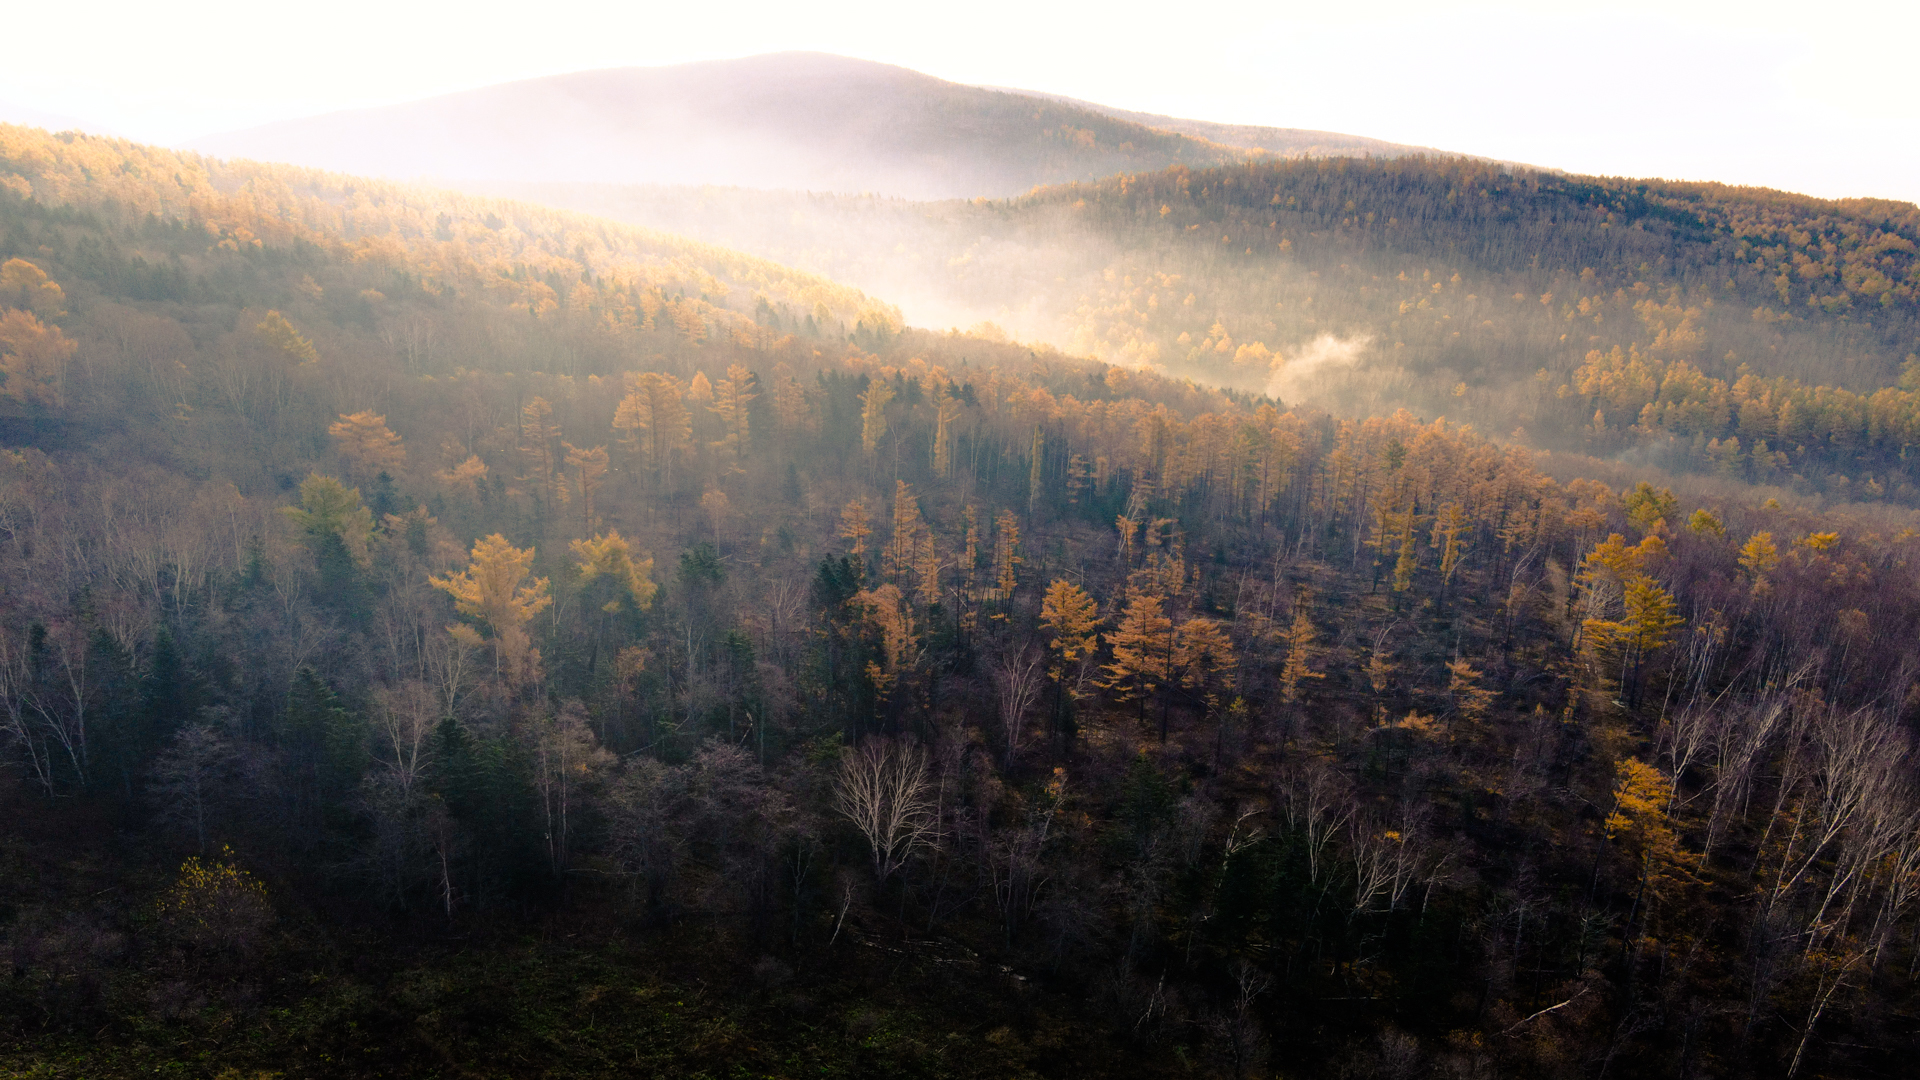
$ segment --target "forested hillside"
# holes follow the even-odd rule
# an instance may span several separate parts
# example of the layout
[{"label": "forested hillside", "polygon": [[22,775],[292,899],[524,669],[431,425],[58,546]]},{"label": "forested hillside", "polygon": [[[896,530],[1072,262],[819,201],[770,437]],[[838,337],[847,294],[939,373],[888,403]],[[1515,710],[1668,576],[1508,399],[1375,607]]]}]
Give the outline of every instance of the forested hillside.
[{"label": "forested hillside", "polygon": [[704,236],[880,291],[918,319],[965,325],[991,319],[1021,337],[1112,360],[1359,414],[1407,406],[1427,415],[1447,415],[1552,448],[1609,455],[1820,492],[1837,501],[1920,498],[1908,448],[1920,430],[1920,401],[1907,363],[1920,349],[1916,285],[1920,212],[1909,203],[1817,200],[1773,191],[1526,173],[1463,158],[1265,162],[1218,170],[1179,170],[1050,189],[1005,203],[925,204],[712,190],[522,187],[524,196]]},{"label": "forested hillside", "polygon": [[[1551,458],[1405,413],[1355,420],[966,334],[905,329],[860,294],[747,258],[522,206],[0,127],[0,390],[9,400],[0,465],[0,935],[0,1066],[29,1075],[432,1075],[1899,1076],[1918,1047],[1920,808],[1911,750],[1920,708],[1920,533],[1907,510],[1762,499],[1744,487],[1556,482]],[[1890,335],[1911,299],[1894,301],[1845,325]],[[1643,276],[1691,298],[1692,278]]]}]

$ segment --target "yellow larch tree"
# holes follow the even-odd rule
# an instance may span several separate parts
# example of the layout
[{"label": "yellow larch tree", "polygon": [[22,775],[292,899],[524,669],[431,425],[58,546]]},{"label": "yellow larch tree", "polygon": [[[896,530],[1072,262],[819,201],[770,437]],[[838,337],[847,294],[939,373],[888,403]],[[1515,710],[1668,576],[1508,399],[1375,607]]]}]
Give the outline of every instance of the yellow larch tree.
[{"label": "yellow larch tree", "polygon": [[542,577],[526,583],[535,555],[534,548],[518,549],[497,532],[474,543],[469,567],[457,573],[428,579],[430,584],[454,597],[457,612],[480,619],[492,631],[496,656],[496,674],[504,674],[512,684],[520,684],[538,676],[539,658],[526,628],[533,617],[552,603],[548,579]]},{"label": "yellow larch tree", "polygon": [[590,531],[596,527],[595,496],[602,485],[610,467],[608,450],[604,446],[585,449],[563,442],[566,466],[581,498],[584,530]]},{"label": "yellow larch tree", "polygon": [[864,498],[854,498],[843,507],[838,535],[849,542],[849,553],[856,557],[864,557],[867,547],[867,541],[872,532],[871,516]]},{"label": "yellow larch tree", "polygon": [[1639,872],[1639,891],[1663,898],[1672,885],[1692,880],[1695,856],[1681,848],[1678,836],[1667,814],[1673,798],[1673,780],[1656,767],[1631,757],[1617,764],[1613,806],[1604,822],[1608,840],[1623,844],[1636,856]]},{"label": "yellow larch tree", "polygon": [[301,365],[310,365],[318,362],[319,356],[312,342],[301,335],[289,320],[276,310],[270,310],[255,327],[255,332],[266,345]]},{"label": "yellow larch tree", "polygon": [[0,374],[5,374],[0,392],[21,403],[51,408],[65,407],[66,368],[78,345],[57,326],[43,322],[28,310],[11,309],[0,313]]},{"label": "yellow larch tree", "polygon": [[559,427],[551,423],[552,406],[544,397],[535,396],[523,406],[520,416],[520,451],[526,467],[525,477],[534,484],[543,503],[564,505],[567,500],[566,488],[558,483],[558,464],[554,446],[561,433]]},{"label": "yellow larch tree", "polygon": [[935,398],[935,429],[933,443],[933,466],[935,474],[943,478],[950,478],[952,474],[953,448],[956,435],[955,425],[960,415],[961,403],[952,396],[950,386],[941,386]]},{"label": "yellow larch tree", "polygon": [[[651,556],[636,555],[628,541],[615,530],[609,530],[606,534],[573,541],[569,548],[576,559],[582,590],[598,597],[602,591],[610,594],[600,605],[602,610],[612,612],[623,610],[630,605],[634,610],[649,610],[658,588],[651,578],[654,561]],[[604,590],[598,585],[600,581],[606,583]]]},{"label": "yellow larch tree", "polygon": [[868,455],[876,454],[881,440],[885,437],[888,429],[886,408],[895,395],[891,385],[885,378],[876,378],[871,381],[867,390],[859,396],[862,406],[862,447]]},{"label": "yellow larch tree", "polygon": [[782,362],[774,366],[774,382],[772,404],[775,417],[783,430],[793,433],[813,431],[817,426],[815,416],[809,405],[805,390],[796,377],[790,365]]},{"label": "yellow larch tree", "polygon": [[708,405],[714,400],[712,383],[703,371],[696,371],[686,390],[685,399],[697,405]]},{"label": "yellow larch tree", "polygon": [[1097,602],[1083,589],[1066,579],[1055,579],[1043,595],[1040,624],[1048,639],[1050,654],[1053,662],[1049,674],[1057,681],[1065,679],[1069,669],[1092,655],[1097,642],[1096,632],[1100,621]]},{"label": "yellow larch tree", "polygon": [[618,443],[630,453],[642,458],[649,469],[668,481],[671,458],[691,446],[691,417],[683,401],[687,392],[673,376],[656,372],[630,372],[625,375],[626,393],[616,410],[613,425]]},{"label": "yellow larch tree", "polygon": [[0,309],[16,309],[25,311],[41,319],[58,319],[66,314],[64,290],[37,265],[22,258],[12,258],[0,265]]},{"label": "yellow larch tree", "polygon": [[1307,679],[1325,678],[1325,673],[1313,670],[1318,634],[1309,614],[1307,601],[1303,594],[1294,604],[1294,617],[1284,637],[1287,644],[1287,653],[1279,679],[1282,701],[1288,704],[1296,703],[1300,697],[1301,683]]},{"label": "yellow larch tree", "polygon": [[1779,550],[1771,532],[1755,532],[1742,547],[1738,559],[1739,565],[1749,573],[1756,584],[1765,580],[1767,574],[1777,566],[1779,561]]},{"label": "yellow larch tree", "polygon": [[1434,519],[1430,545],[1441,551],[1440,567],[1443,590],[1450,585],[1451,578],[1462,560],[1465,548],[1463,538],[1467,533],[1471,524],[1471,519],[1458,503],[1449,502],[1440,508]]},{"label": "yellow larch tree", "polygon": [[485,481],[488,475],[488,466],[476,455],[469,455],[466,459],[436,474],[435,478],[452,490],[463,493],[470,497],[477,497],[479,485]]},{"label": "yellow larch tree", "polygon": [[917,499],[906,481],[897,480],[890,538],[882,553],[882,574],[889,579],[899,579],[911,572],[917,563],[920,535],[926,528],[921,515]]},{"label": "yellow larch tree", "polygon": [[1137,592],[1132,595],[1117,627],[1105,636],[1113,659],[1105,668],[1106,678],[1101,685],[1114,691],[1120,701],[1135,700],[1140,701],[1140,715],[1144,720],[1145,700],[1172,678],[1174,623],[1165,612],[1162,597],[1149,592]]},{"label": "yellow larch tree", "polygon": [[1457,712],[1471,720],[1479,721],[1485,719],[1497,695],[1496,691],[1480,687],[1478,681],[1482,673],[1464,659],[1457,659],[1446,664],[1450,675],[1448,692]]},{"label": "yellow larch tree", "polygon": [[406,453],[401,438],[387,426],[384,416],[376,415],[369,409],[352,414],[340,414],[339,420],[328,428],[329,436],[334,439],[342,456],[347,459],[355,476],[365,479],[396,471],[405,461]]},{"label": "yellow larch tree", "polygon": [[1017,584],[1015,567],[1024,561],[1018,554],[1020,536],[1016,516],[1010,511],[1003,510],[995,518],[994,593],[993,600],[1010,600]]},{"label": "yellow larch tree", "polygon": [[1218,690],[1231,686],[1233,672],[1237,665],[1236,651],[1224,625],[1217,620],[1205,617],[1193,617],[1182,623],[1176,636],[1174,667],[1179,672],[1182,685],[1209,695]]},{"label": "yellow larch tree", "polygon": [[757,383],[751,372],[743,366],[735,364],[727,368],[727,376],[713,388],[713,402],[708,408],[720,421],[723,437],[714,445],[730,456],[736,470],[751,451],[750,405],[759,395],[750,388]]},{"label": "yellow larch tree", "polygon": [[866,623],[880,635],[883,660],[869,662],[866,671],[883,702],[903,675],[909,673],[918,662],[921,652],[919,635],[911,606],[900,589],[892,583],[885,583],[873,589],[859,591],[849,602],[863,614]]}]

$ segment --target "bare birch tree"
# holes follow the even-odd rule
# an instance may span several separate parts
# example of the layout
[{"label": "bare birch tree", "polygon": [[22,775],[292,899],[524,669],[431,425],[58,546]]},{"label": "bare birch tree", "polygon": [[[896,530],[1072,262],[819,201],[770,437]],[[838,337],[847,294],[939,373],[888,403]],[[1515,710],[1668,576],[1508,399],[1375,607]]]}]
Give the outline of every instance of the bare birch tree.
[{"label": "bare birch tree", "polygon": [[876,879],[884,884],[918,849],[938,843],[939,823],[929,791],[926,757],[922,748],[876,737],[844,756],[835,782],[834,809],[853,823],[869,844]]}]

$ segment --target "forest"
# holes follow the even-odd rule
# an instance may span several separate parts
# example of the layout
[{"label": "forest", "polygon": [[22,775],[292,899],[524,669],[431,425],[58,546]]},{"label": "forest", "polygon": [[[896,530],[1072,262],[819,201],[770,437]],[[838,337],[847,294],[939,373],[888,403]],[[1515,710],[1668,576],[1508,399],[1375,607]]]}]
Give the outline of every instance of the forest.
[{"label": "forest", "polygon": [[920,322],[969,326],[987,319],[1017,336],[1088,356],[1355,415],[1406,409],[1454,418],[1544,449],[1630,458],[1662,467],[1785,486],[1837,502],[1920,499],[1909,451],[1920,425],[1913,375],[1920,222],[1911,203],[1836,201],[1719,185],[1564,176],[1469,159],[1408,156],[1390,159],[1324,158],[1169,171],[1046,188],[1014,201],[931,203],[741,190],[564,185],[499,186],[501,191],[703,237],[848,281],[888,285]]},{"label": "forest", "polygon": [[[926,331],[854,289],[717,247],[520,203],[0,126],[0,942],[0,1069],[29,1076],[1289,1076],[1316,1077],[1897,1076],[1920,1045],[1920,805],[1912,747],[1920,711],[1920,524],[1887,472],[1874,498],[1749,483],[1748,403],[1780,471],[1886,448],[1818,425],[1845,395],[1915,393],[1885,350],[1911,318],[1910,208],[1831,208],[1831,276],[1794,270],[1766,322],[1684,313],[1765,303],[1760,268],[1723,281],[1722,247],[1772,261],[1810,210],[1740,218],[1759,196],[1700,188],[1689,212],[1717,234],[1698,254],[1588,285],[1608,305],[1683,305],[1662,339],[1584,342],[1548,408],[1652,411],[1667,432],[1741,440],[1718,476],[1582,456],[1626,432],[1591,420],[1596,446],[1545,452],[1414,410],[1344,414],[980,333]],[[1287,164],[1222,175],[1174,209],[1199,172],[1037,193],[991,213],[1111,214],[1130,228],[1246,228],[1286,200],[1251,180],[1316,175]],[[1580,239],[1679,228],[1676,195],[1530,194],[1607,230],[1475,259],[1506,288],[1582,278]],[[1805,387],[1791,365],[1815,334],[1857,333],[1862,382]],[[1736,378],[1674,342],[1720,332],[1785,344]],[[1291,250],[1375,234],[1352,220],[1261,241]],[[1536,294],[1513,302],[1515,326],[1570,322]],[[1471,305],[1451,272],[1419,297]],[[1433,166],[1347,163],[1360,176]]]}]

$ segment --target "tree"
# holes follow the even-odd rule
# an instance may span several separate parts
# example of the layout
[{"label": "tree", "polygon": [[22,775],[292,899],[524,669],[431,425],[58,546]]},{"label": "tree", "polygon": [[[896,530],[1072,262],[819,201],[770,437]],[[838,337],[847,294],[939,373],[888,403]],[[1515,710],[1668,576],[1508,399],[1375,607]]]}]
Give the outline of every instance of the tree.
[{"label": "tree", "polygon": [[59,327],[43,323],[31,312],[22,310],[0,310],[0,372],[5,378],[0,390],[18,402],[49,408],[61,408],[65,406],[67,366],[78,346]]},{"label": "tree", "polygon": [[625,377],[627,393],[618,406],[613,421],[619,443],[630,452],[643,457],[648,468],[667,480],[671,457],[691,446],[691,417],[683,401],[687,392],[673,376],[657,372],[628,372]]},{"label": "tree", "polygon": [[1181,684],[1206,696],[1214,693],[1216,680],[1223,680],[1226,685],[1231,686],[1231,674],[1237,663],[1235,649],[1225,627],[1217,620],[1205,617],[1194,617],[1182,623],[1177,634],[1174,666],[1179,673]]},{"label": "tree", "polygon": [[300,484],[301,506],[284,508],[280,511],[303,530],[321,565],[323,579],[330,577],[330,561],[338,561],[335,549],[352,560],[352,564],[364,567],[370,563],[369,544],[374,524],[371,509],[363,506],[358,488],[349,488],[336,478],[314,473]]},{"label": "tree", "polygon": [[848,502],[842,510],[838,535],[849,541],[849,553],[856,557],[864,557],[867,540],[872,531],[869,512],[864,498],[857,498]]},{"label": "tree", "polygon": [[609,468],[608,452],[604,446],[587,449],[578,448],[569,443],[563,442],[566,466],[574,472],[574,480],[581,498],[584,529],[591,531],[598,523],[595,511],[595,497],[603,483]]},{"label": "tree", "polygon": [[385,424],[385,417],[376,415],[370,409],[352,414],[340,414],[339,421],[329,426],[328,433],[336,442],[343,457],[347,459],[355,475],[369,479],[383,472],[394,473],[405,462],[406,454],[401,439]]},{"label": "tree", "polygon": [[1755,532],[1742,547],[1738,559],[1739,564],[1750,574],[1756,585],[1764,581],[1766,576],[1779,562],[1779,551],[1770,532]]},{"label": "tree", "polygon": [[435,479],[454,491],[463,493],[470,498],[478,498],[480,486],[487,478],[489,468],[478,455],[470,455],[462,461],[448,469],[435,474]]},{"label": "tree", "polygon": [[901,590],[892,583],[885,583],[873,589],[860,591],[851,599],[851,605],[862,612],[868,624],[880,637],[883,662],[869,662],[867,672],[881,699],[886,699],[895,683],[918,663],[922,652],[920,637],[912,609]]},{"label": "tree", "polygon": [[727,376],[713,388],[714,401],[708,410],[719,418],[724,436],[715,446],[726,450],[731,456],[737,469],[740,461],[747,457],[751,449],[750,405],[760,395],[750,390],[750,385],[757,385],[757,379],[745,367],[735,364],[728,367]]},{"label": "tree", "polygon": [[375,755],[403,802],[411,801],[431,765],[432,733],[444,717],[433,689],[423,682],[410,681],[376,688],[372,695],[372,721],[378,749]]},{"label": "tree", "polygon": [[209,832],[219,809],[231,793],[236,753],[227,738],[214,726],[194,723],[177,731],[164,753],[154,762],[150,792],[159,803],[162,819],[193,834],[199,852],[206,853]]},{"label": "tree", "polygon": [[570,867],[574,833],[587,789],[615,759],[598,741],[587,721],[584,708],[576,701],[569,701],[556,712],[540,711],[532,721],[529,741],[533,768],[533,784],[540,800],[543,817],[543,835],[550,871],[556,875],[564,875]]},{"label": "tree", "polygon": [[25,259],[12,258],[0,265],[0,309],[12,308],[21,310],[43,319],[57,319],[66,314],[64,291],[39,266]]},{"label": "tree", "polygon": [[1645,659],[1669,643],[1674,629],[1686,621],[1677,612],[1673,596],[1645,574],[1635,572],[1624,583],[1624,614],[1621,620],[1590,618],[1581,624],[1583,637],[1595,653],[1611,657],[1618,664],[1622,691],[1630,703],[1637,700],[1638,681],[1636,676]]},{"label": "tree", "polygon": [[861,394],[859,399],[862,404],[862,422],[861,433],[863,449],[870,455],[876,454],[881,440],[885,437],[888,428],[886,408],[893,398],[894,391],[886,379],[876,379],[871,381],[866,391]]},{"label": "tree", "polygon": [[650,577],[654,563],[652,556],[635,557],[630,544],[614,529],[605,534],[571,542],[570,549],[576,558],[582,592],[597,599],[605,595],[599,606],[603,611],[616,612],[629,608],[641,611],[649,610],[658,589]]},{"label": "tree", "polygon": [[1646,533],[1654,533],[1659,523],[1676,518],[1679,504],[1670,489],[1654,489],[1650,483],[1641,480],[1633,490],[1622,497],[1622,505],[1630,521]]},{"label": "tree", "polygon": [[933,437],[933,468],[936,475],[942,478],[951,478],[953,469],[953,446],[955,439],[955,425],[960,415],[961,403],[951,395],[951,387],[942,385],[935,396],[935,429]]},{"label": "tree", "polygon": [[1097,603],[1086,591],[1069,581],[1057,578],[1049,586],[1043,598],[1041,610],[1041,626],[1047,637],[1052,661],[1048,674],[1055,682],[1064,686],[1071,676],[1083,681],[1086,664],[1097,646],[1097,629],[1100,622]]},{"label": "tree", "polygon": [[833,788],[834,810],[851,822],[869,845],[873,870],[878,881],[884,885],[920,849],[936,845],[940,839],[939,820],[929,795],[925,752],[911,744],[875,737],[843,755]]},{"label": "tree", "polygon": [[1287,653],[1280,676],[1281,697],[1283,702],[1293,704],[1299,700],[1302,680],[1324,678],[1325,673],[1312,670],[1316,651],[1317,632],[1308,613],[1305,598],[1301,597],[1295,602],[1295,616],[1284,637],[1287,644]]},{"label": "tree", "polygon": [[995,585],[992,598],[1000,600],[1011,599],[1017,583],[1015,567],[1024,561],[1018,554],[1020,536],[1017,520],[1011,511],[1002,510],[995,518],[995,544],[994,563]]},{"label": "tree", "polygon": [[993,660],[991,670],[998,708],[1005,735],[1004,762],[1010,764],[1017,753],[1025,730],[1027,715],[1038,700],[1043,682],[1044,666],[1041,655],[1029,648],[1005,651]]},{"label": "tree", "polygon": [[1138,592],[1131,596],[1126,610],[1117,628],[1105,636],[1113,661],[1105,668],[1109,678],[1101,685],[1116,692],[1120,700],[1140,701],[1140,715],[1143,720],[1146,700],[1169,681],[1172,675],[1174,623],[1165,613],[1162,599],[1157,594]]},{"label": "tree", "polygon": [[564,505],[568,500],[567,487],[557,483],[559,472],[554,446],[561,434],[560,427],[551,423],[552,405],[543,397],[535,396],[522,407],[519,419],[520,452],[525,466],[525,476],[534,482],[536,493],[543,506]]},{"label": "tree", "polygon": [[890,538],[882,553],[882,574],[889,579],[903,579],[915,566],[918,560],[921,534],[927,530],[916,500],[907,482],[897,479]]},{"label": "tree", "polygon": [[1484,720],[1498,695],[1496,691],[1480,687],[1477,682],[1482,673],[1464,659],[1457,659],[1446,664],[1450,675],[1448,694],[1459,714],[1475,721]]},{"label": "tree", "polygon": [[270,310],[254,329],[259,339],[270,348],[299,365],[310,365],[318,362],[319,356],[312,342],[302,336],[292,324],[278,310]]},{"label": "tree", "polygon": [[504,673],[511,684],[517,684],[537,677],[540,653],[532,648],[526,625],[552,602],[548,578],[539,578],[525,585],[535,554],[534,548],[516,549],[501,535],[496,533],[476,542],[471,555],[471,565],[458,573],[429,579],[430,584],[454,597],[457,612],[481,619],[492,632],[496,654],[496,674]]},{"label": "tree", "polygon": [[1617,763],[1613,806],[1604,822],[1607,840],[1622,844],[1636,859],[1638,870],[1634,905],[1636,912],[1645,897],[1664,898],[1672,885],[1692,880],[1693,857],[1680,847],[1678,836],[1667,815],[1673,799],[1673,780],[1657,768],[1633,757]]}]

